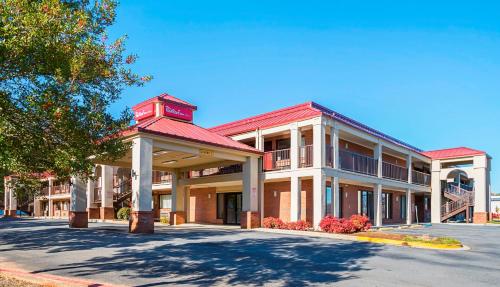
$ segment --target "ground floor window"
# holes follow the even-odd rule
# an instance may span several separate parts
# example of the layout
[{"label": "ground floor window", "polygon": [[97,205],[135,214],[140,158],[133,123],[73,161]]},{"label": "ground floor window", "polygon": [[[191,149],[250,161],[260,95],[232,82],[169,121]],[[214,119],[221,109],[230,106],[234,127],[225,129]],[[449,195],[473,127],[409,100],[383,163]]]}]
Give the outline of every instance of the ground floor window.
[{"label": "ground floor window", "polygon": [[382,204],[383,218],[386,219],[392,219],[392,193],[384,193],[386,192],[382,193]]},{"label": "ground floor window", "polygon": [[400,206],[400,219],[405,219],[407,216],[407,199],[406,195],[401,195]]},{"label": "ground floor window", "polygon": [[172,205],[171,195],[160,195],[160,208],[163,209],[171,209]]},{"label": "ground floor window", "polygon": [[216,218],[219,219],[223,219],[224,215],[224,194],[222,193],[217,193],[217,213]]},{"label": "ground floor window", "polygon": [[361,191],[361,214],[366,216],[370,218],[372,221],[374,218],[374,203],[373,192],[371,191]]},{"label": "ground floor window", "polygon": [[327,186],[326,191],[326,215],[331,215],[332,213],[332,188]]},{"label": "ground floor window", "polygon": [[343,187],[340,187],[339,190],[339,217],[342,218],[343,218],[343,208],[344,194]]}]

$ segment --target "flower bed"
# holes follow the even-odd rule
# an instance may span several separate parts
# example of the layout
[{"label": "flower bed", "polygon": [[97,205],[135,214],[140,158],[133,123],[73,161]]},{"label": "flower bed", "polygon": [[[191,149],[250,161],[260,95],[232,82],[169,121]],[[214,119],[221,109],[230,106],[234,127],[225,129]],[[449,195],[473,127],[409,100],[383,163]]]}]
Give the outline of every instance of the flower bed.
[{"label": "flower bed", "polygon": [[265,217],[263,221],[263,227],[273,229],[295,230],[305,231],[311,228],[311,226],[308,222],[301,220],[294,222],[290,222],[286,223],[281,220],[282,219],[271,217]]},{"label": "flower bed", "polygon": [[338,218],[331,216],[327,216],[321,220],[320,225],[319,225],[322,230],[326,232],[333,233],[338,233],[349,234],[368,230],[372,227],[368,217],[360,215],[353,215],[348,219]]}]

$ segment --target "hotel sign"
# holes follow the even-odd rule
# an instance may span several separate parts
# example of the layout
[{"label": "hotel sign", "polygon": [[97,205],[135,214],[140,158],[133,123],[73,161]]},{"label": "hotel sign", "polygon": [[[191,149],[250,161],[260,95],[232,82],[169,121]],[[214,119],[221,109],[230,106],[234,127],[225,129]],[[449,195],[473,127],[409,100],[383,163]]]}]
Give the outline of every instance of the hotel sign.
[{"label": "hotel sign", "polygon": [[153,116],[155,115],[155,106],[152,102],[151,104],[145,105],[141,107],[134,110],[134,117],[136,121],[142,120]]},{"label": "hotel sign", "polygon": [[191,122],[193,118],[193,111],[191,108],[180,105],[170,102],[165,102],[164,105],[164,116],[168,116],[169,117]]}]

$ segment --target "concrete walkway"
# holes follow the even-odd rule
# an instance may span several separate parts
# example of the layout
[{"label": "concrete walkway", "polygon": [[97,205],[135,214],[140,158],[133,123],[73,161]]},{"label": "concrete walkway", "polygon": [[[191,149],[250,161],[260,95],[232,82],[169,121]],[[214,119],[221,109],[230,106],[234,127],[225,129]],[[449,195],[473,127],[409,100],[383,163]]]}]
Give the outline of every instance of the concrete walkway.
[{"label": "concrete walkway", "polygon": [[91,223],[90,228],[81,230],[67,229],[67,221],[29,220],[4,220],[0,221],[0,257],[4,265],[14,261],[18,267],[38,273],[73,277],[104,283],[134,286],[160,286],[174,284],[187,286],[238,285],[267,285],[290,286],[319,285],[354,286],[494,286],[498,283],[500,268],[499,228],[450,226],[442,225],[410,231],[429,233],[433,235],[448,234],[457,237],[473,249],[467,252],[457,252],[426,250],[343,241],[327,238],[314,238],[292,235],[276,234],[206,226],[157,227],[154,235],[136,235],[127,233],[127,226],[119,224]]}]

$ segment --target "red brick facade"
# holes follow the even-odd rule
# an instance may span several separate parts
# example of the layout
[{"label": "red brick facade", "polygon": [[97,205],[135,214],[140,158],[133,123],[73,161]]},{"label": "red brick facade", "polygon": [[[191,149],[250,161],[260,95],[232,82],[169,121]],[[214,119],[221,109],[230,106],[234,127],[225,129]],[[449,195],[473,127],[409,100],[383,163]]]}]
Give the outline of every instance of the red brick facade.
[{"label": "red brick facade", "polygon": [[[264,217],[274,217],[279,218],[286,222],[290,222],[290,207],[291,203],[290,199],[291,181],[283,181],[281,182],[264,183]],[[311,179],[302,180],[301,185],[301,220],[305,220],[311,223],[313,222],[313,196],[312,187],[313,183]]]},{"label": "red brick facade", "polygon": [[69,214],[69,227],[74,228],[87,228],[88,226],[88,213],[86,212],[78,212],[70,211]]},{"label": "red brick facade", "polygon": [[154,233],[154,224],[153,213],[149,211],[132,211],[130,216],[129,225],[129,232],[132,233]]},{"label": "red brick facade", "polygon": [[189,217],[191,222],[200,223],[219,224],[223,224],[223,218],[217,219],[217,199],[216,188],[201,188],[197,189],[190,189],[189,208]]},{"label": "red brick facade", "polygon": [[489,217],[487,212],[474,212],[473,218],[473,222],[479,224],[484,224],[488,222],[489,220],[488,216]]}]

